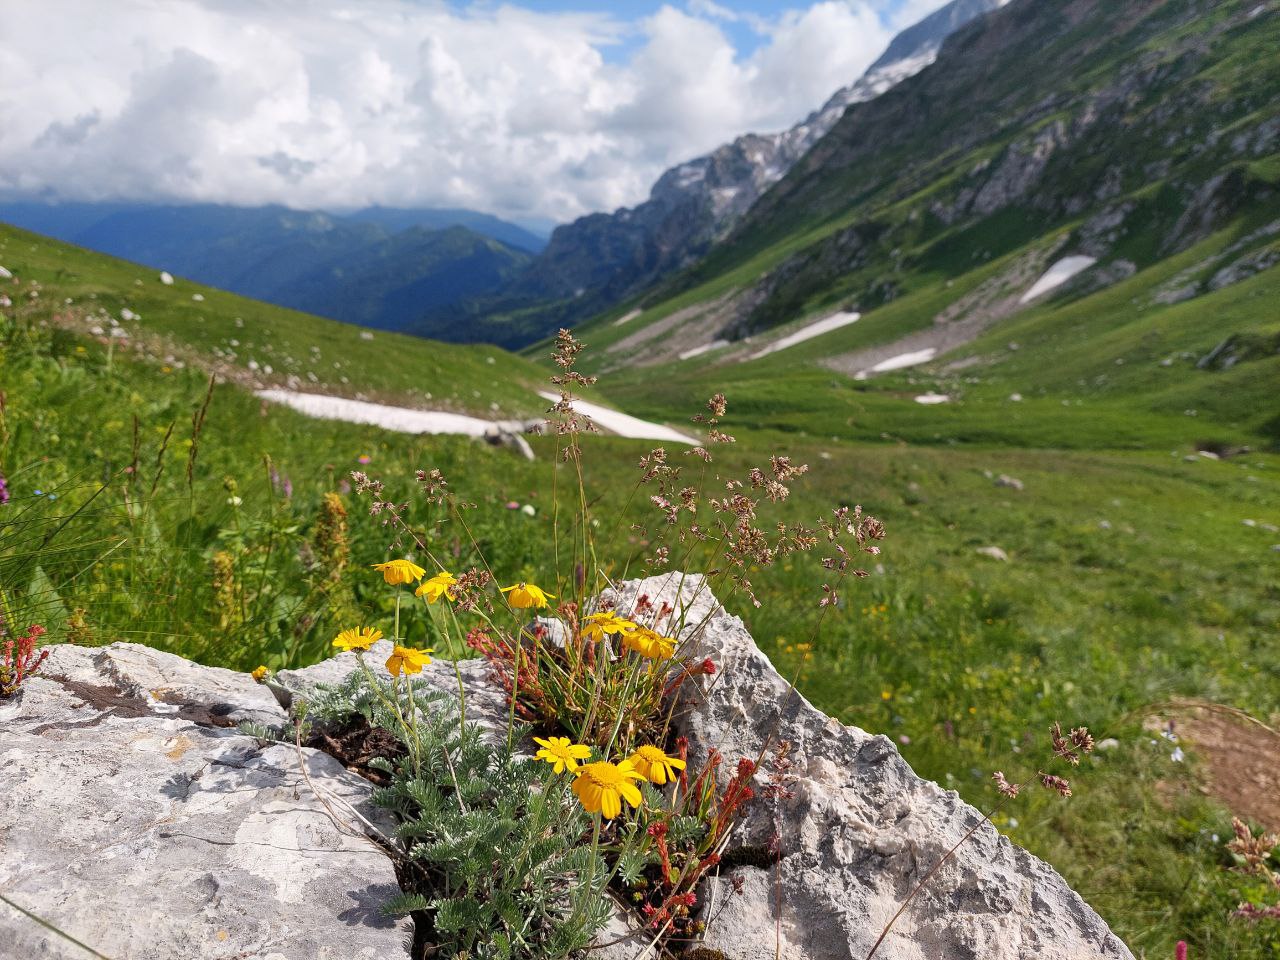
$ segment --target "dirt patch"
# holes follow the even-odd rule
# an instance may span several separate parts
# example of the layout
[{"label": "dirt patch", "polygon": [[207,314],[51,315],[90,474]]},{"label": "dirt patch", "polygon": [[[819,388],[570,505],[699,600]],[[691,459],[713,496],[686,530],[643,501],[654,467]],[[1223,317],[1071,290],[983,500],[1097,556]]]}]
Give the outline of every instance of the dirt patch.
[{"label": "dirt patch", "polygon": [[1236,815],[1264,826],[1268,831],[1280,831],[1280,731],[1232,709],[1210,704],[1184,704],[1161,711],[1189,753],[1201,761],[1204,777],[1203,789]]},{"label": "dirt patch", "polygon": [[346,769],[359,775],[379,786],[385,786],[390,782],[385,772],[369,767],[370,761],[377,757],[393,760],[405,753],[404,747],[392,733],[379,727],[371,727],[363,717],[357,717],[348,725],[336,730],[316,732],[303,744],[329,754],[342,763]]}]

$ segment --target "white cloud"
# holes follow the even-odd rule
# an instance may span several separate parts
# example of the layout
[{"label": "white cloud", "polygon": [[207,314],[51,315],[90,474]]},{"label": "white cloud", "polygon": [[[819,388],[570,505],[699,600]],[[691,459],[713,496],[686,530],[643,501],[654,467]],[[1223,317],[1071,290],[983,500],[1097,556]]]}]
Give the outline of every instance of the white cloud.
[{"label": "white cloud", "polygon": [[[750,23],[762,42],[748,57],[740,56],[721,28],[734,11],[708,0],[664,8],[634,24],[603,14],[537,12],[511,5],[459,8],[431,0],[316,0],[286,4],[253,0],[7,0],[0,60],[0,194],[47,193],[69,199],[163,199],[336,208],[368,204],[464,206],[508,216],[564,218],[639,202],[661,171],[747,131],[779,130],[795,122],[861,73],[891,39],[871,0],[823,0]],[[625,40],[639,41],[624,63],[610,62],[610,46]]]},{"label": "white cloud", "polygon": [[913,25],[945,5],[948,0],[903,0],[902,5],[895,10],[890,18],[890,22],[895,30],[901,30]]}]

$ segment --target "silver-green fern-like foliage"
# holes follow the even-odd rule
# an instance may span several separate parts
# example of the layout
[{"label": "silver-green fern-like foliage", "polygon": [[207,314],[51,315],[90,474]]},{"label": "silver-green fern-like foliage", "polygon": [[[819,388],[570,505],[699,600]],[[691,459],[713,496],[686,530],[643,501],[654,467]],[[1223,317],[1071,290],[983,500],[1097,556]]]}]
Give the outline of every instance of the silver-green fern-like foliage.
[{"label": "silver-green fern-like foliage", "polygon": [[394,760],[379,758],[369,764],[389,775],[391,784],[374,792],[373,801],[392,812],[400,823],[395,835],[402,861],[399,871],[403,892],[383,906],[392,915],[413,914],[434,957],[473,960],[549,960],[566,957],[587,947],[609,917],[607,886],[612,872],[592,842],[592,822],[570,794],[568,776],[554,776],[549,766],[508,754],[504,744],[490,744],[476,725],[462,722],[454,699],[436,692],[415,694],[416,712],[411,719],[403,693],[396,712],[394,684],[358,672],[340,686],[319,689],[306,707],[307,719],[321,726],[338,726],[358,715],[398,736],[407,752]]}]

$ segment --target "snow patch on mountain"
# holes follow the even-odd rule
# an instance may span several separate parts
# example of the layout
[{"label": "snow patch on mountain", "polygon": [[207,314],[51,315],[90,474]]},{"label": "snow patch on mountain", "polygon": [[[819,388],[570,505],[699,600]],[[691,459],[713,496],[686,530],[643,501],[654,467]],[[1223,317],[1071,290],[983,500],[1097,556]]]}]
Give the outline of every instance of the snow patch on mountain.
[{"label": "snow patch on mountain", "polygon": [[857,312],[838,312],[806,326],[778,340],[752,355],[749,359],[757,359],[785,349],[856,322],[862,315]]},{"label": "snow patch on mountain", "polygon": [[[679,443],[689,445],[697,445],[698,440],[665,426],[648,422],[621,412],[579,399],[573,399],[572,404],[574,411],[588,417],[600,426],[621,437]],[[551,391],[539,391],[539,395],[545,399],[558,402],[561,394]]]},{"label": "snow patch on mountain", "polygon": [[936,348],[925,348],[920,350],[903,353],[877,363],[868,370],[859,372],[854,378],[858,380],[865,380],[871,374],[887,372],[905,368],[925,363],[933,359],[937,353]]},{"label": "snow patch on mountain", "polygon": [[1054,263],[1019,300],[1020,304],[1025,304],[1055,289],[1096,263],[1096,258],[1084,255],[1068,256]]}]

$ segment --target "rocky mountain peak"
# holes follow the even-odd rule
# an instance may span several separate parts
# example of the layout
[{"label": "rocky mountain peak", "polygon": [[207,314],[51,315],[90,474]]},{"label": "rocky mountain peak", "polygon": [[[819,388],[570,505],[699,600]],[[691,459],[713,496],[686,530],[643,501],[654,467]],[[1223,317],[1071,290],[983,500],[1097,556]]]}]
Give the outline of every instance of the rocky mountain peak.
[{"label": "rocky mountain peak", "polygon": [[[873,99],[932,63],[943,41],[952,31],[1009,0],[955,0],[897,36],[886,51],[860,79],[836,92],[822,107],[788,130],[769,134],[748,133],[706,155],[675,166],[661,175],[644,203],[609,214],[592,214],[556,229],[548,245],[503,303],[489,304],[480,312],[523,314],[524,325],[541,324],[537,329],[522,328],[507,335],[489,331],[488,339],[514,344],[536,339],[554,329],[608,309],[700,258],[714,242],[726,235],[759,198],[778,181],[837,123],[848,106]],[[414,333],[455,337],[458,318],[452,314]]]}]

